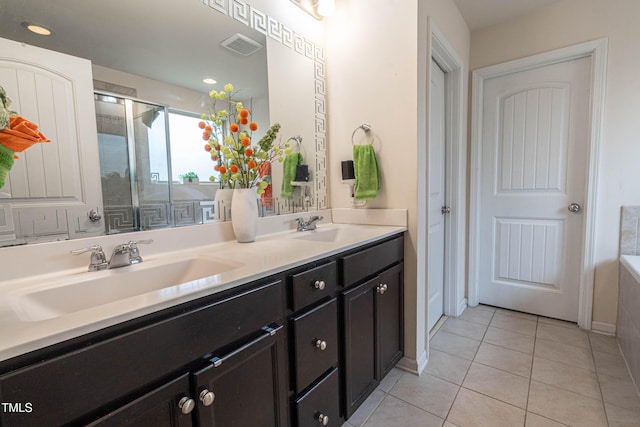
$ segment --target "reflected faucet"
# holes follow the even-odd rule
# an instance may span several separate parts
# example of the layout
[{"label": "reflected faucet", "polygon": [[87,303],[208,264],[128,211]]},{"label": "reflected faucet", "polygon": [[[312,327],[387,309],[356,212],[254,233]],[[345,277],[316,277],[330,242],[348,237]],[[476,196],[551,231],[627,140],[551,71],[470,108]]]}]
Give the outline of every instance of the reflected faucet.
[{"label": "reflected faucet", "polygon": [[302,217],[296,218],[297,226],[297,232],[315,230],[318,222],[322,220],[324,218],[321,216],[311,216],[307,221],[303,220],[303,218]]},{"label": "reflected faucet", "polygon": [[117,245],[113,250],[111,258],[108,264],[109,269],[117,268],[139,263],[143,261],[138,249],[137,244],[149,244],[153,242],[150,238],[149,240],[129,241],[128,243]]}]

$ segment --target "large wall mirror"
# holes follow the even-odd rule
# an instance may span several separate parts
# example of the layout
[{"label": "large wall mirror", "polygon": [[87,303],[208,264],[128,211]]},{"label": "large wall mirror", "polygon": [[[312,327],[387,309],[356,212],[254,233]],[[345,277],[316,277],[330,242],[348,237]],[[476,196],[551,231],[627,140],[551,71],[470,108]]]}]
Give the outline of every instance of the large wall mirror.
[{"label": "large wall mirror", "polygon": [[[200,114],[206,112],[209,90],[221,90],[226,83],[232,83],[237,90],[235,97],[249,107],[263,132],[273,123],[281,123],[279,139],[301,153],[309,167],[309,183],[296,186],[292,199],[279,197],[283,178],[282,165],[275,162],[271,168],[273,199],[270,204],[257,199],[263,216],[327,208],[324,56],[322,47],[242,0],[191,0],[161,4],[151,0],[112,0],[98,4],[79,0],[5,0],[0,6],[0,38],[19,43],[0,49],[0,82],[14,102],[11,108],[36,123],[53,142],[32,147],[20,155],[0,195],[0,246],[203,223],[228,219],[228,206],[218,200],[219,184],[208,181],[215,173],[197,126]],[[33,71],[50,54],[61,53],[89,61],[90,86],[78,84],[45,65],[43,70]],[[27,60],[21,60],[17,71],[3,61],[7,50],[27,51]],[[79,95],[83,102],[67,102],[63,109],[55,98],[45,102],[50,93]],[[35,35],[25,28],[29,22],[50,28],[52,36]],[[62,57],[63,67],[81,70],[85,65],[71,63],[74,58]],[[65,141],[76,139],[77,147],[62,147]],[[91,120],[90,132],[79,127]],[[204,78],[216,79],[216,84],[203,83]],[[198,179],[189,179],[189,172],[196,172]],[[64,119],[71,131],[62,131]]]}]

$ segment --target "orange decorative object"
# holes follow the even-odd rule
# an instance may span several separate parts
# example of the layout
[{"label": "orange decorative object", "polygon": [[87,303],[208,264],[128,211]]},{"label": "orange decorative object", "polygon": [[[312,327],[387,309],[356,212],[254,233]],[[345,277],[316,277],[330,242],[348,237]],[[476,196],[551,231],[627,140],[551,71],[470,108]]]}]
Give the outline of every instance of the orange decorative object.
[{"label": "orange decorative object", "polygon": [[248,168],[251,169],[255,169],[257,166],[256,162],[254,160],[250,160],[247,164]]},{"label": "orange decorative object", "polygon": [[34,144],[42,142],[51,142],[38,129],[37,125],[27,120],[20,116],[12,116],[10,119],[10,127],[1,131],[0,134],[0,144],[15,152],[22,152]]},{"label": "orange decorative object", "polygon": [[234,133],[238,132],[239,128],[240,127],[236,124],[234,123],[230,125],[230,130],[233,134]]},{"label": "orange decorative object", "polygon": [[238,171],[238,166],[234,164],[235,165],[231,165],[230,168],[229,167],[231,173],[237,173]]},{"label": "orange decorative object", "polygon": [[249,115],[249,111],[247,109],[244,109],[240,110],[240,117],[245,118],[247,118]]},{"label": "orange decorative object", "polygon": [[253,154],[253,150],[251,148],[247,148],[245,151],[245,156],[247,157],[251,157]]},{"label": "orange decorative object", "polygon": [[241,141],[242,145],[245,147],[249,146],[251,142],[249,138],[247,137],[243,137]]},{"label": "orange decorative object", "polygon": [[219,168],[219,172],[222,174],[225,174],[227,171],[226,167],[223,165],[222,164]]},{"label": "orange decorative object", "polygon": [[206,125],[207,124],[203,121],[200,121],[198,125],[201,129],[205,129]]},{"label": "orange decorative object", "polygon": [[250,131],[256,131],[258,128],[258,126],[256,122],[252,122],[249,124],[249,128],[252,130]]}]

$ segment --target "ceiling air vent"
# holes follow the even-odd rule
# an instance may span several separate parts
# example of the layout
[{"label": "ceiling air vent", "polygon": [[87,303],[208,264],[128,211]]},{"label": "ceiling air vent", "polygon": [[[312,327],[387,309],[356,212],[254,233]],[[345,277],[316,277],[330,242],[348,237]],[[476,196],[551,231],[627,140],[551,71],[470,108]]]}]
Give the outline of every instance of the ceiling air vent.
[{"label": "ceiling air vent", "polygon": [[238,33],[221,42],[221,45],[235,53],[245,56],[251,55],[261,49],[263,45],[252,39],[248,37]]}]

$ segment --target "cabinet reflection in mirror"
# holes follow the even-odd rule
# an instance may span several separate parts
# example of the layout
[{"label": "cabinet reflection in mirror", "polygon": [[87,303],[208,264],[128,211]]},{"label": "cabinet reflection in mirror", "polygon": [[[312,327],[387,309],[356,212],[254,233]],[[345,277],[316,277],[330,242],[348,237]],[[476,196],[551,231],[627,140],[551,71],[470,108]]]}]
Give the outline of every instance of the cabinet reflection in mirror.
[{"label": "cabinet reflection in mirror", "polygon": [[[262,215],[282,214],[327,207],[326,169],[324,49],[270,16],[268,10],[258,10],[242,0],[211,2],[183,2],[160,8],[154,0],[111,0],[106,8],[75,0],[62,0],[45,4],[38,0],[4,0],[0,17],[0,82],[14,102],[12,108],[37,125],[52,142],[28,149],[16,162],[0,192],[0,246],[59,240],[226,220],[230,218],[230,206],[215,195],[220,186],[209,181],[214,165],[203,149],[201,130],[191,124],[205,112],[208,92],[230,83],[241,90],[238,98],[250,106],[259,126],[258,138],[274,123],[281,123],[280,139],[302,135],[305,164],[309,164],[310,182],[294,189],[292,198],[280,198],[283,176],[282,164],[276,163],[271,166],[273,199],[268,203],[256,197]],[[51,38],[32,34],[21,24],[26,21],[37,22],[53,30]],[[249,38],[258,49],[250,55],[239,54]],[[203,83],[205,76],[217,80],[215,86]],[[270,3],[259,2],[264,8],[271,9]],[[292,17],[297,9],[292,3]]]}]

